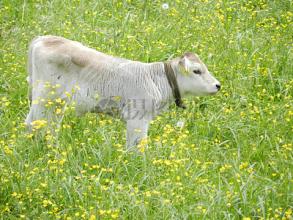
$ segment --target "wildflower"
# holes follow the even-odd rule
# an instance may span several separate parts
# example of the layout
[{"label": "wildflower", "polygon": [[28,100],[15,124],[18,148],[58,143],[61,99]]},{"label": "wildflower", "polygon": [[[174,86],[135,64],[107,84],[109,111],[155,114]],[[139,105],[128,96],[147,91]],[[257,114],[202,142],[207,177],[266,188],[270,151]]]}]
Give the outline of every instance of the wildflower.
[{"label": "wildflower", "polygon": [[48,205],[52,205],[53,203],[49,200],[45,199],[44,201],[43,199],[43,207],[47,207]]},{"label": "wildflower", "polygon": [[70,93],[66,91],[65,94],[69,99],[72,95],[70,94],[72,93]]},{"label": "wildflower", "polygon": [[147,191],[144,193],[146,197],[151,197],[151,193],[148,191]]},{"label": "wildflower", "polygon": [[57,113],[55,114],[61,114],[62,113],[62,109],[58,108],[57,108],[55,112]]},{"label": "wildflower", "polygon": [[144,139],[143,138],[137,147],[142,154],[144,152],[148,142],[148,140],[149,139],[145,138]]},{"label": "wildflower", "polygon": [[163,3],[162,5],[162,9],[165,10],[169,9],[169,4],[167,3]]},{"label": "wildflower", "polygon": [[39,129],[45,127],[47,125],[47,121],[45,120],[36,120],[32,122],[31,121],[31,125],[32,125],[34,129]]},{"label": "wildflower", "polygon": [[7,154],[12,154],[12,150],[7,146],[4,147],[4,152]]},{"label": "wildflower", "polygon": [[178,121],[176,124],[176,126],[180,128],[181,130],[184,126],[184,121]]},{"label": "wildflower", "polygon": [[91,215],[89,219],[90,220],[95,220],[96,218],[96,216],[95,215]]},{"label": "wildflower", "polygon": [[56,103],[61,103],[62,101],[62,99],[61,98],[57,98],[56,100],[55,98]]},{"label": "wildflower", "polygon": [[163,202],[166,204],[170,204],[172,202],[168,199],[165,199]]},{"label": "wildflower", "polygon": [[119,217],[119,213],[118,212],[114,212],[116,213],[111,214],[111,216],[113,219],[117,219]]},{"label": "wildflower", "polygon": [[104,210],[100,209],[99,211],[99,215],[104,215],[106,212],[106,210]]},{"label": "wildflower", "polygon": [[292,210],[290,207],[285,213],[286,216],[289,220],[292,216]]},{"label": "wildflower", "polygon": [[239,167],[240,170],[245,169],[248,167],[249,163],[248,162],[244,162],[240,164]]},{"label": "wildflower", "polygon": [[232,168],[232,165],[228,164],[224,164],[220,169],[220,172],[224,172],[229,169]]}]

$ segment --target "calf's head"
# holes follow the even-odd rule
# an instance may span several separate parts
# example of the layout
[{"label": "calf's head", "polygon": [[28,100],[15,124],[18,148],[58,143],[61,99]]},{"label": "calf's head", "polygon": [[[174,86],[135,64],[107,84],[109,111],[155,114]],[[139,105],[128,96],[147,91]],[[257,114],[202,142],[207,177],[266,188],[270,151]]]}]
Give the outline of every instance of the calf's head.
[{"label": "calf's head", "polygon": [[208,70],[206,66],[200,59],[197,55],[190,52],[186,52],[183,56],[179,58],[174,60],[173,66],[177,74],[177,79],[179,88],[182,95],[194,95],[198,96],[207,95],[211,95],[215,94],[220,90],[221,86],[218,80],[214,77],[212,75]]}]

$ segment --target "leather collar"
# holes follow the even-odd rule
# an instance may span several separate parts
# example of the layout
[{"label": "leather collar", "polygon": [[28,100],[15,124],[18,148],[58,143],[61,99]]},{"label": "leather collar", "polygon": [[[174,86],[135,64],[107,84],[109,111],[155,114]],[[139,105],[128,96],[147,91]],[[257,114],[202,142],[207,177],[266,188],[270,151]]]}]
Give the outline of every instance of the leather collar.
[{"label": "leather collar", "polygon": [[185,109],[186,107],[183,103],[179,89],[177,80],[173,69],[170,63],[168,62],[164,62],[164,67],[166,76],[168,80],[168,82],[172,90],[173,97],[175,98],[175,102],[178,107]]}]

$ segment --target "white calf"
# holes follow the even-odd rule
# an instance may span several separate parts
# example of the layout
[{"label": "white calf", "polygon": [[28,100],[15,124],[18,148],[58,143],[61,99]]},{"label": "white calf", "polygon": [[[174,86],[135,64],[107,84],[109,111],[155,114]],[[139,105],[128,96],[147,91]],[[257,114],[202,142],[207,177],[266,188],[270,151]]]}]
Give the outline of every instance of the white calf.
[{"label": "white calf", "polygon": [[[192,95],[198,96],[216,94],[220,88],[220,84],[209,72],[204,63],[202,63],[198,56],[192,53],[185,53],[182,57],[166,62],[145,63],[118,58],[105,54],[89,48],[77,42],[60,37],[52,36],[42,36],[34,39],[30,45],[29,50],[29,81],[31,88],[31,94],[32,104],[26,122],[28,126],[32,125],[33,121],[42,119],[50,121],[55,118],[53,113],[47,110],[43,100],[53,97],[68,101],[68,93],[70,93],[75,89],[76,91],[70,99],[76,103],[76,110],[79,115],[90,111],[111,113],[118,112],[127,124],[127,143],[128,147],[134,146],[147,136],[149,123],[152,119],[156,115],[174,99],[178,107],[184,107],[181,100],[181,96]],[[51,93],[45,84],[55,85],[55,92]]]}]

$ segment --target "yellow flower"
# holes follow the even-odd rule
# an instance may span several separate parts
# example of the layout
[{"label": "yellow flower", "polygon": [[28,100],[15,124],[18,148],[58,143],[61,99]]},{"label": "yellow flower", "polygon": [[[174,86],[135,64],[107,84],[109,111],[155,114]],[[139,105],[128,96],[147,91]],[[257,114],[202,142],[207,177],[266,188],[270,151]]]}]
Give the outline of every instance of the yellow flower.
[{"label": "yellow flower", "polygon": [[289,220],[292,216],[292,210],[290,207],[285,213],[286,216]]},{"label": "yellow flower", "polygon": [[106,212],[106,210],[99,210],[99,215],[104,215]]},{"label": "yellow flower", "polygon": [[36,120],[32,122],[31,121],[31,125],[32,125],[34,129],[39,129],[45,127],[47,125],[47,121],[45,120]]},{"label": "yellow flower", "polygon": [[7,146],[4,147],[4,152],[7,154],[12,154],[12,150]]},{"label": "yellow flower", "polygon": [[61,98],[57,98],[55,101],[57,102],[55,103],[61,103],[62,101],[62,99]]},{"label": "yellow flower", "polygon": [[47,207],[48,205],[52,205],[53,203],[49,200],[45,200],[47,199],[43,200],[43,207]]},{"label": "yellow flower", "polygon": [[65,94],[69,99],[71,96],[71,94],[70,93],[66,91]]},{"label": "yellow flower", "polygon": [[220,168],[220,172],[223,172],[233,167],[229,164],[225,164]]},{"label": "yellow flower", "polygon": [[119,216],[119,214],[118,213],[115,213],[111,214],[111,216],[113,219],[117,219]]},{"label": "yellow flower", "polygon": [[55,114],[61,114],[62,113],[62,109],[58,108],[57,108],[55,112],[57,113]]},{"label": "yellow flower", "polygon": [[241,163],[239,166],[240,171],[241,170],[247,168],[249,164],[248,162],[243,162],[245,163]]},{"label": "yellow flower", "polygon": [[171,201],[169,199],[165,199],[163,202],[166,204],[169,204]]},{"label": "yellow flower", "polygon": [[89,219],[90,220],[96,220],[96,216],[92,214]]},{"label": "yellow flower", "polygon": [[138,150],[142,153],[144,152],[148,142],[148,140],[149,139],[146,138],[142,139],[138,146],[137,145]]}]

